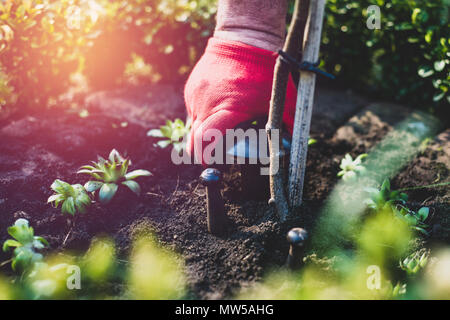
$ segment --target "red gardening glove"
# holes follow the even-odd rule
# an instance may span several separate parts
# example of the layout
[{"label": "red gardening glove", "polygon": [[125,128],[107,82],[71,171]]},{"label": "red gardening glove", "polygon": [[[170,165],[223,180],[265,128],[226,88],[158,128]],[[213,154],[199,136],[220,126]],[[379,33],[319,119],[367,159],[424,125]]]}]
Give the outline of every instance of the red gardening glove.
[{"label": "red gardening glove", "polygon": [[[233,129],[240,123],[263,117],[268,115],[273,81],[274,68],[278,54],[267,50],[251,46],[240,42],[211,38],[208,43],[204,54],[195,67],[188,80],[185,89],[185,100],[188,113],[192,120],[192,128],[187,143],[187,151],[192,155],[194,151],[194,145],[202,141],[202,148],[211,143],[217,143],[217,141],[204,142],[203,137],[205,130],[213,128],[220,130],[223,136],[227,129]],[[283,119],[287,130],[292,134],[297,90],[293,81],[290,76],[287,89],[285,109]],[[203,151],[196,147],[195,152],[195,158],[205,164],[202,155]]]}]

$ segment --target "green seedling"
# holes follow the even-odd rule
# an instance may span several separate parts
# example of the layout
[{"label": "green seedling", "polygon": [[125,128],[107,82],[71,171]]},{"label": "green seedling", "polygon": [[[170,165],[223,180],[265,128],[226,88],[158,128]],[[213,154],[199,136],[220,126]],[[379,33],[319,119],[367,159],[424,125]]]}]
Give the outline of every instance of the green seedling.
[{"label": "green seedling", "polygon": [[341,170],[337,175],[338,177],[342,177],[343,181],[351,180],[355,178],[356,178],[357,174],[365,171],[366,170],[364,166],[362,165],[362,161],[366,156],[367,158],[367,154],[363,154],[359,155],[354,161],[350,154],[346,154],[344,158],[342,160],[340,166]]},{"label": "green seedling", "polygon": [[427,148],[431,145],[433,141],[432,139],[428,137],[429,138],[425,138],[420,144],[419,149],[419,153],[422,154],[426,151]]},{"label": "green seedling", "polygon": [[18,219],[13,226],[8,228],[8,234],[14,238],[6,240],[3,245],[3,251],[7,252],[10,248],[14,248],[12,262],[11,266],[14,271],[23,271],[30,270],[36,262],[42,261],[43,257],[44,256],[36,251],[42,249],[49,245],[48,243],[43,237],[35,236],[33,228],[29,226],[29,222],[25,219]]},{"label": "green seedling", "polygon": [[132,161],[121,156],[117,150],[113,149],[109,155],[107,160],[99,156],[99,162],[93,162],[93,166],[90,165],[82,166],[78,172],[80,174],[88,174],[96,180],[88,181],[83,187],[89,192],[94,192],[99,190],[99,199],[101,203],[107,203],[111,201],[116,193],[120,184],[125,186],[138,195],[140,195],[141,189],[139,184],[134,179],[143,176],[148,176],[152,175],[149,171],[140,169],[128,172],[128,168]]},{"label": "green seedling", "polygon": [[405,271],[408,275],[412,275],[417,274],[417,272],[425,267],[428,261],[428,253],[426,252],[421,255],[420,254],[419,252],[416,252],[407,257],[402,261],[400,261],[400,268]]},{"label": "green seedling", "polygon": [[405,204],[408,199],[407,194],[397,191],[391,191],[389,179],[385,179],[380,189],[374,188],[365,188],[364,190],[369,194],[369,198],[363,202],[371,209],[377,211],[387,208],[391,207],[396,204]]},{"label": "green seedling", "polygon": [[61,202],[62,203],[61,210],[62,213],[65,214],[75,215],[75,213],[85,213],[87,209],[91,204],[91,200],[85,189],[82,185],[78,184],[72,185],[63,181],[57,179],[51,184],[51,189],[56,193],[49,197],[47,203],[51,203],[57,208]]},{"label": "green seedling", "polygon": [[147,136],[164,139],[157,142],[157,145],[162,148],[167,148],[170,144],[179,153],[186,148],[186,143],[184,137],[187,136],[190,130],[191,124],[190,117],[186,121],[186,125],[182,120],[177,118],[177,119],[173,121],[169,120],[166,121],[166,125],[161,126],[159,129],[153,129],[147,132]]},{"label": "green seedling", "polygon": [[406,294],[406,284],[398,283],[397,283],[395,287],[392,288],[392,295],[391,293],[392,298],[399,298],[405,294]]},{"label": "green seedling", "polygon": [[428,227],[424,222],[428,218],[429,214],[429,207],[422,207],[416,212],[407,208],[407,207],[400,205],[393,208],[394,214],[399,218],[404,221],[409,225],[410,225],[412,229],[416,230],[428,236],[428,232],[424,229]]}]

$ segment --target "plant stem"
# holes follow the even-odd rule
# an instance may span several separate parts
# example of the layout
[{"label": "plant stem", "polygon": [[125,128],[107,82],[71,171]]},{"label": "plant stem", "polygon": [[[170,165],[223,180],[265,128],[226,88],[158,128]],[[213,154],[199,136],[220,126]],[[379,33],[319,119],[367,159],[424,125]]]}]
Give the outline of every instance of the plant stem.
[{"label": "plant stem", "polygon": [[10,261],[11,263],[13,259],[9,259],[5,261],[4,260],[1,264],[0,262],[0,267],[2,267],[10,263]]},{"label": "plant stem", "polygon": [[434,184],[422,186],[410,187],[399,189],[396,190],[398,191],[405,191],[416,190],[430,188],[435,188],[450,185],[450,182],[444,182],[442,183]]},{"label": "plant stem", "polygon": [[[291,69],[287,63],[282,62],[280,56],[277,60],[274,71],[274,76],[268,121],[266,128],[268,136],[270,159],[270,188],[271,198],[270,202],[274,202],[281,221],[285,220],[289,213],[289,208],[285,192],[284,172],[280,156],[284,153],[281,141],[282,137],[281,133],[286,91]],[[296,0],[295,7],[292,20],[283,50],[290,55],[296,57],[300,51],[303,38],[303,33],[308,7],[309,0]],[[272,138],[272,133],[277,129],[279,133],[278,149]]]}]

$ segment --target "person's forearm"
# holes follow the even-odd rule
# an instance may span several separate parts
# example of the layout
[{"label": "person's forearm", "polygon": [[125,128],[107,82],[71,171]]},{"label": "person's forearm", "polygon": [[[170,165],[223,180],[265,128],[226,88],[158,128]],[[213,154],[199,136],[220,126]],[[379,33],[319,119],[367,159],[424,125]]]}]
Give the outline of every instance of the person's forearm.
[{"label": "person's forearm", "polygon": [[286,30],[287,0],[219,0],[218,4],[217,23],[214,36],[218,38],[230,40],[238,41],[275,52],[282,48]]}]

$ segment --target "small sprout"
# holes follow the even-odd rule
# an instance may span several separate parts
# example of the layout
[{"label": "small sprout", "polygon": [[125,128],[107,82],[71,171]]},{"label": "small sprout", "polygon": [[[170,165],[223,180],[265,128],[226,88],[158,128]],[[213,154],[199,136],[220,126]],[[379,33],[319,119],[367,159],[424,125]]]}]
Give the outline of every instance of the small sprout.
[{"label": "small sprout", "polygon": [[424,268],[428,262],[428,252],[424,252],[423,254],[418,253],[420,252],[416,252],[407,257],[402,261],[400,261],[400,268],[405,271],[408,275],[412,275],[416,274],[420,270]]},{"label": "small sprout", "polygon": [[342,160],[340,166],[341,170],[337,175],[338,177],[342,177],[343,180],[346,181],[356,178],[357,173],[360,173],[365,171],[365,167],[361,164],[363,159],[368,156],[366,155],[368,154],[363,154],[359,155],[354,161],[350,154],[346,154],[344,158]]},{"label": "small sprout", "polygon": [[429,214],[429,208],[427,207],[422,207],[422,209],[421,207],[417,213],[418,216],[421,221],[422,222],[423,222],[428,218]]},{"label": "small sprout", "polygon": [[317,139],[309,138],[308,142],[308,146],[310,146],[315,144],[319,141],[315,140]]},{"label": "small sprout", "polygon": [[99,190],[99,200],[103,203],[107,203],[111,201],[118,189],[119,184],[126,186],[132,191],[138,195],[140,195],[141,189],[138,183],[133,179],[143,176],[148,176],[152,175],[149,171],[140,169],[128,172],[128,168],[132,161],[121,156],[117,150],[113,149],[110,154],[107,160],[99,156],[99,162],[93,162],[93,166],[90,165],[82,166],[78,172],[78,173],[87,174],[93,177],[96,180],[88,181],[83,187],[89,192],[94,192]]},{"label": "small sprout", "polygon": [[428,236],[428,232],[424,229],[428,227],[424,222],[428,218],[429,212],[429,207],[422,207],[416,212],[407,208],[407,207],[401,205],[393,208],[393,211],[396,216],[407,223],[411,228],[420,232]]},{"label": "small sprout", "polygon": [[186,148],[186,143],[184,138],[188,135],[190,130],[191,124],[190,118],[186,119],[186,124],[180,119],[177,118],[175,121],[167,120],[165,125],[162,126],[158,129],[153,129],[147,132],[147,136],[158,138],[166,138],[169,140],[161,140],[157,142],[157,145],[162,148],[167,148],[170,144],[179,153]]},{"label": "small sprout", "polygon": [[10,248],[14,248],[12,262],[11,266],[14,271],[22,271],[31,270],[35,263],[41,261],[44,257],[36,251],[44,248],[50,244],[42,237],[36,236],[35,237],[33,228],[29,226],[29,222],[25,219],[18,219],[13,226],[8,228],[8,234],[14,238],[6,240],[3,245],[3,251],[7,252]]},{"label": "small sprout", "polygon": [[428,137],[429,138],[425,138],[420,144],[419,149],[419,153],[422,154],[426,151],[427,148],[431,145],[433,141],[432,139]]},{"label": "small sprout", "polygon": [[385,179],[380,189],[372,188],[365,188],[364,190],[369,194],[369,198],[363,202],[371,209],[378,211],[387,207],[391,207],[393,205],[398,203],[405,204],[408,198],[407,194],[396,191],[391,191],[389,179]]},{"label": "small sprout", "polygon": [[91,200],[83,186],[79,184],[71,185],[63,181],[57,179],[51,184],[51,189],[56,193],[49,197],[47,203],[52,203],[56,209],[60,203],[62,203],[61,210],[62,213],[65,214],[75,215],[75,213],[85,213],[87,208],[91,205]]},{"label": "small sprout", "polygon": [[406,284],[397,283],[395,287],[392,290],[392,296],[393,298],[397,298],[405,294],[406,292]]}]

